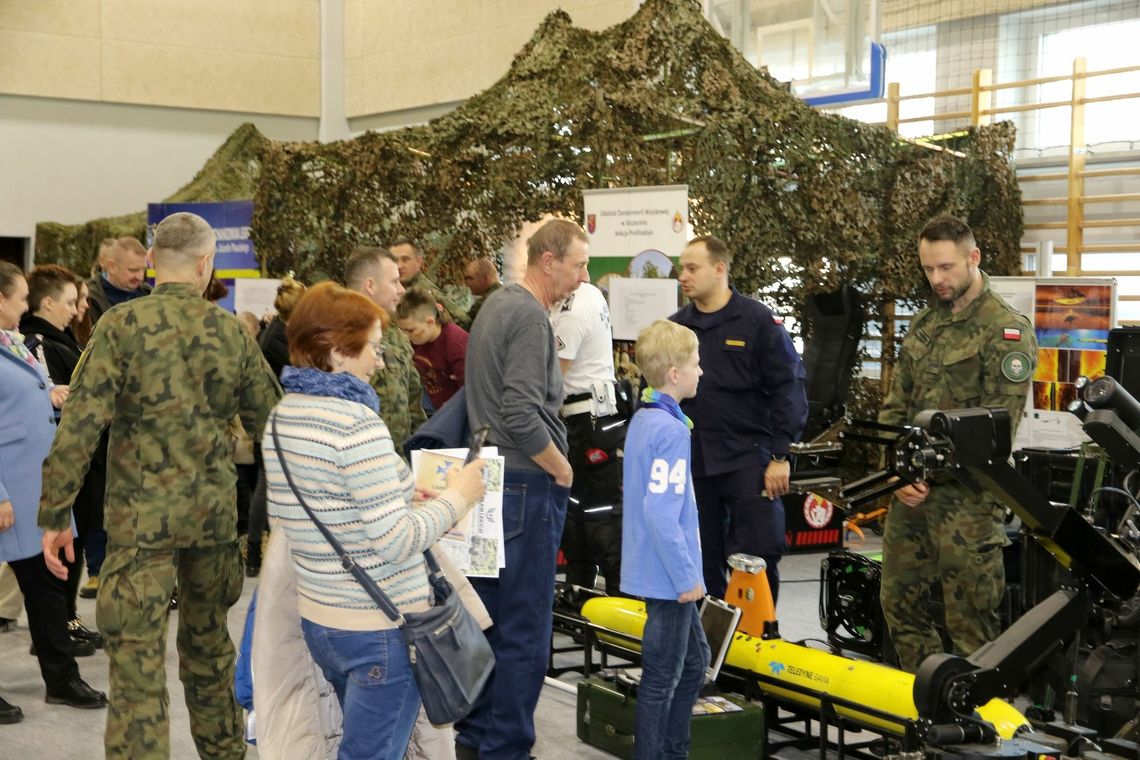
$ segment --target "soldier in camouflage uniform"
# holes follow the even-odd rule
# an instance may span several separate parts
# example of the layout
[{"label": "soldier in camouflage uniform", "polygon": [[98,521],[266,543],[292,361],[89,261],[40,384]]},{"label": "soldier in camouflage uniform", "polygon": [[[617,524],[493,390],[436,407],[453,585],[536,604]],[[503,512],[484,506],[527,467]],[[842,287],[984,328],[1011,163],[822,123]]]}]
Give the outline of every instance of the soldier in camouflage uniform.
[{"label": "soldier in camouflage uniform", "polygon": [[449,296],[422,271],[424,260],[423,253],[409,240],[403,239],[390,244],[389,250],[396,258],[402,285],[406,289],[417,287],[431,292],[443,309],[445,318],[451,320],[465,330],[470,330],[471,319],[465,308],[453,298]]},{"label": "soldier in camouflage uniform", "polygon": [[[351,254],[345,265],[345,280],[347,287],[365,295],[385,311],[381,340],[384,351],[384,367],[372,375],[370,383],[379,396],[381,417],[387,425],[397,452],[403,457],[405,440],[427,419],[422,405],[423,388],[419,373],[415,370],[413,348],[407,336],[394,325],[394,314],[405,289],[401,282],[396,256],[388,250],[377,247],[360,247]],[[429,722],[421,705],[413,730],[405,758],[430,757],[439,760],[453,760],[455,745],[451,728],[446,726],[435,727]]]},{"label": "soldier in camouflage uniform", "polygon": [[97,599],[97,619],[110,661],[110,704],[105,733],[106,758],[144,760],[169,757],[168,699],[164,665],[169,601],[177,584],[180,602],[177,641],[180,670],[194,740],[201,758],[244,758],[242,716],[233,694],[234,648],[228,633],[226,613],[241,595],[242,577],[233,497],[236,480],[228,427],[235,414],[256,437],[281,392],[257,345],[238,319],[201,297],[213,267],[216,238],[206,221],[192,214],[178,213],[166,218],[156,229],[152,254],[158,282],[151,296],[122,304],[103,315],[73,377],[68,407],[44,467],[44,486],[39,516],[47,565],[59,578],[67,577],[59,552],[71,557],[70,509],[104,428],[110,428],[105,517],[109,544]]},{"label": "soldier in camouflage uniform", "polygon": [[[917,413],[927,409],[999,407],[1009,411],[1014,431],[1022,415],[1036,359],[1036,342],[1030,322],[990,289],[988,277],[978,267],[981,255],[967,224],[945,214],[930,221],[919,236],[919,258],[936,297],[934,303],[914,316],[902,345],[891,388],[878,418],[881,423],[909,425]],[[926,656],[943,651],[941,640],[927,609],[932,585],[940,581],[945,607],[945,624],[956,653],[966,656],[1000,633],[998,607],[1004,591],[1003,546],[1007,544],[1003,526],[1004,510],[987,494],[973,494],[944,472],[930,482],[901,488],[888,515],[883,543],[882,607],[902,668],[913,673]]]},{"label": "soldier in camouflage uniform", "polygon": [[394,326],[392,316],[405,290],[400,281],[396,257],[387,250],[377,247],[360,247],[351,254],[345,265],[345,282],[347,287],[363,294],[383,309],[388,317],[383,326],[381,342],[384,349],[384,367],[374,374],[370,383],[377,392],[380,402],[380,415],[389,429],[396,450],[402,457],[404,441],[427,419],[422,405],[423,386],[413,361],[413,348],[407,336]]}]

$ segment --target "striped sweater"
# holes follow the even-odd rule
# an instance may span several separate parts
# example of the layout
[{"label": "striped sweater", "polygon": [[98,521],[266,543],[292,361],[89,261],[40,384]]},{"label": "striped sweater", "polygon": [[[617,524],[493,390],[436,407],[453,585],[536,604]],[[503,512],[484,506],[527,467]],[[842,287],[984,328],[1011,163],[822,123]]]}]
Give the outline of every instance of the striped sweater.
[{"label": "striped sweater", "polygon": [[424,553],[457,521],[463,500],[449,488],[432,501],[412,507],[413,475],[394,449],[388,429],[374,411],[359,403],[333,397],[288,393],[274,409],[265,428],[263,444],[269,511],[288,538],[297,576],[301,617],[324,626],[348,630],[375,630],[395,627],[350,573],[342,568],[336,552],[306,514],[283,474],[270,431],[275,420],[284,457],[295,484],[308,505],[402,612],[426,609],[431,600]]}]

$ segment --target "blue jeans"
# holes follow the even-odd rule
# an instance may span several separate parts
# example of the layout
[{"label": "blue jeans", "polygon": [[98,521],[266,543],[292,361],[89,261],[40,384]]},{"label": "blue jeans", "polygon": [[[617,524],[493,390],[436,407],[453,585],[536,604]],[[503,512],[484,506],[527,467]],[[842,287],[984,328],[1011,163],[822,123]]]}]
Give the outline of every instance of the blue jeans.
[{"label": "blue jeans", "polygon": [[399,631],[352,631],[330,628],[302,619],[302,628],[309,651],[335,690],[343,715],[343,733],[338,754],[339,760],[400,760],[404,756],[421,703],[419,691],[412,672],[405,644]]},{"label": "blue jeans", "polygon": [[456,724],[458,742],[476,749],[481,760],[517,760],[527,758],[535,740],[534,714],[547,668],[551,642],[553,597],[556,557],[565,519],[569,489],[556,485],[548,474],[539,471],[507,470],[504,476],[503,518],[506,564],[497,579],[470,579],[495,624],[486,632],[497,659],[494,674],[469,717]]},{"label": "blue jeans", "polygon": [[686,758],[689,752],[691,712],[701,689],[710,660],[710,651],[700,620],[698,606],[696,602],[680,603],[673,600],[646,599],[647,617],[642,640],[642,675],[638,690],[635,724],[634,760],[656,760],[660,758]]}]

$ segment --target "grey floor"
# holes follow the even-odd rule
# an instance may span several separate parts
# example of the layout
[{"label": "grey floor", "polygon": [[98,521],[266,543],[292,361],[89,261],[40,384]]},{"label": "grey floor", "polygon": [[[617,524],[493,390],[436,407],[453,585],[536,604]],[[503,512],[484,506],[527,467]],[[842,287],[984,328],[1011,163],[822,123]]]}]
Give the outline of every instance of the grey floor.
[{"label": "grey floor", "polygon": [[[103,758],[102,741],[106,712],[81,710],[43,703],[43,684],[34,658],[28,655],[30,639],[23,619],[16,631],[0,634],[0,696],[21,707],[26,717],[20,724],[0,725],[0,760],[35,760],[62,756],[74,760]],[[782,586],[779,613],[782,636],[790,641],[823,637],[818,618],[819,566],[823,553],[789,555],[781,563]],[[547,685],[543,692],[536,717],[538,740],[533,753],[541,760],[587,760],[613,757],[578,741],[575,732],[575,696]],[[189,759],[197,757],[189,732],[188,717],[177,673],[177,661],[172,628],[167,649],[167,679],[170,701],[172,759]],[[101,651],[79,661],[82,677],[98,690],[108,689],[107,658]],[[248,602],[257,581],[247,580],[243,595],[229,615],[229,627],[235,641],[239,640]],[[89,624],[94,624],[94,601],[80,599],[79,611]],[[568,673],[560,679],[571,686],[579,676]],[[867,548],[878,548],[875,539],[869,535]],[[257,751],[251,747],[246,758],[258,758]]]}]

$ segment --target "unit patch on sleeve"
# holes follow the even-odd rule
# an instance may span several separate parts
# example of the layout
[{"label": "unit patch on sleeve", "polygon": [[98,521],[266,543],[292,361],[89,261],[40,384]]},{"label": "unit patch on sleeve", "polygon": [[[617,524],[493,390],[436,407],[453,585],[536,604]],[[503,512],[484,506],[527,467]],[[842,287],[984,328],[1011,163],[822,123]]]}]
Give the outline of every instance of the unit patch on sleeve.
[{"label": "unit patch on sleeve", "polygon": [[1018,383],[1023,382],[1029,378],[1032,372],[1032,364],[1028,356],[1022,352],[1014,351],[1005,355],[1001,363],[1001,368],[1003,376],[1011,382]]},{"label": "unit patch on sleeve", "polygon": [[1020,341],[1021,337],[1021,330],[1018,328],[1012,328],[1008,327],[1003,329],[1003,339],[1009,341]]}]

